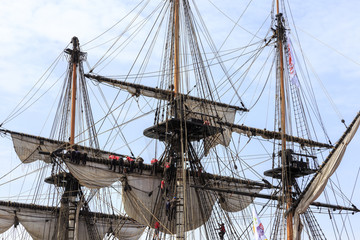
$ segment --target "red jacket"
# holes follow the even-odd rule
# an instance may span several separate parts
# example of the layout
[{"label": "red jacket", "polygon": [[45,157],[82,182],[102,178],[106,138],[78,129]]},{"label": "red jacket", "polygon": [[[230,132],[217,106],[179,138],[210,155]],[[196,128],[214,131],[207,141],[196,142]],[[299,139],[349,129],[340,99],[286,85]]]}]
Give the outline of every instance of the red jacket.
[{"label": "red jacket", "polygon": [[158,222],[156,222],[154,227],[156,228],[154,229],[159,229],[160,225],[160,223]]}]

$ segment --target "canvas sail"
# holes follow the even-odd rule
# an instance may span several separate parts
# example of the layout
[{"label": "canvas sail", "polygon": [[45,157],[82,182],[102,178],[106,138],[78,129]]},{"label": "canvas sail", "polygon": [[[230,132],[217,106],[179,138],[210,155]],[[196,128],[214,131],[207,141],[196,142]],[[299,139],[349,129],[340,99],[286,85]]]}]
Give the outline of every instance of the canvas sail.
[{"label": "canvas sail", "polygon": [[328,180],[337,169],[345,153],[347,147],[350,142],[354,136],[359,126],[360,122],[359,113],[349,128],[350,129],[347,133],[337,145],[335,149],[331,152],[330,157],[326,160],[326,164],[321,168],[309,186],[295,210],[294,219],[294,236],[296,240],[300,239],[301,230],[301,225],[300,214],[304,213],[312,202],[316,200],[320,196],[324,189],[326,185]]},{"label": "canvas sail", "polygon": [[[16,223],[22,224],[31,237],[36,240],[51,239],[56,239],[57,230],[58,208],[54,208],[41,206],[22,204],[7,202],[0,202],[0,233],[3,233],[12,227]],[[97,215],[92,213],[94,216],[90,218],[90,220],[96,228],[97,232],[101,238],[105,237],[111,228],[114,235],[120,239],[134,240],[139,238],[142,234],[144,230],[144,226],[133,221],[116,217],[109,215],[101,214]],[[85,220],[85,216],[80,216],[79,225],[79,233],[78,240],[85,240],[90,238]]]},{"label": "canvas sail", "polygon": [[[57,150],[62,148],[66,148],[69,144],[66,142],[51,139],[32,135],[17,132],[6,130],[1,130],[6,133],[10,133],[12,138],[15,150],[20,160],[24,163],[30,163],[38,160],[43,161],[47,163],[51,163],[51,158],[49,154]],[[77,145],[79,151],[87,153],[88,157],[92,157],[103,158],[107,159],[109,155],[115,155],[124,157],[125,155],[97,149]]]}]

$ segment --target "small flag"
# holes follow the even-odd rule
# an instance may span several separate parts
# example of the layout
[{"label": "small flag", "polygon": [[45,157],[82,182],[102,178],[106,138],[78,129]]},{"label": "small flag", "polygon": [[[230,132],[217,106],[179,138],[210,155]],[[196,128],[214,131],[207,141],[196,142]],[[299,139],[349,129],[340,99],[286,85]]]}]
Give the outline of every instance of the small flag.
[{"label": "small flag", "polygon": [[254,239],[257,240],[268,240],[266,236],[265,235],[264,228],[259,218],[258,217],[257,213],[255,209],[255,207],[253,207],[253,225]]},{"label": "small flag", "polygon": [[289,74],[290,82],[297,87],[299,87],[300,86],[299,81],[297,77],[297,74],[295,68],[295,61],[292,49],[292,44],[290,38],[287,38],[288,45],[287,46],[288,60],[288,64]]}]

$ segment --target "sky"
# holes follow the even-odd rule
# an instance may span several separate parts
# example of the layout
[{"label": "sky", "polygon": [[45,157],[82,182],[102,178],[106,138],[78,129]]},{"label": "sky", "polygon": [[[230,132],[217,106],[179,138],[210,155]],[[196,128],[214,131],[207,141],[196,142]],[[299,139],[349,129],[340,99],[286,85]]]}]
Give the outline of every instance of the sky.
[{"label": "sky", "polygon": [[[68,44],[73,36],[77,36],[83,44],[95,38],[117,22],[134,6],[136,1],[120,1],[110,0],[98,1],[88,0],[72,1],[68,0],[58,1],[32,0],[2,1],[0,3],[0,76],[0,124],[5,119]],[[333,0],[320,0],[316,1],[302,0],[292,0],[291,5],[291,12],[288,12],[288,18],[293,18],[297,28],[292,28],[292,35],[300,38],[304,56],[312,62],[310,66],[318,77],[317,82],[321,82],[336,108],[324,108],[324,119],[328,124],[327,129],[332,140],[336,141],[344,131],[344,127],[340,122],[342,118],[349,124],[360,109],[360,47],[359,43],[360,37],[359,25],[360,21],[360,2],[356,0],[337,1]],[[205,14],[205,22],[209,23],[209,30],[219,32],[214,38],[216,42],[221,42],[225,37],[232,23],[229,19],[236,21],[248,2],[236,2],[229,0],[200,0],[198,5]],[[340,166],[335,179],[340,181],[344,192],[351,196],[357,174],[360,169],[359,152],[360,137],[358,133],[349,147],[343,162]],[[5,123],[2,127],[22,132],[28,132],[35,135],[40,134],[39,116],[43,115],[43,108],[48,102],[44,101],[34,108],[31,108],[12,121]],[[2,177],[18,163],[9,138],[0,138],[0,161],[4,167],[0,170],[0,186],[4,184]],[[268,14],[271,1],[252,0],[249,8],[250,20],[241,19],[239,24],[252,33],[256,30],[251,20],[262,18]],[[97,48],[93,50],[89,46],[89,62],[92,66],[101,56],[104,48]],[[318,96],[320,108],[324,105],[329,105],[329,99],[323,94]],[[356,206],[360,207],[360,192],[356,190],[352,200]],[[354,225],[360,224],[360,217],[356,217]],[[1,194],[1,201],[5,199],[6,194]],[[125,54],[120,61],[127,61]],[[234,39],[232,45],[242,39]],[[214,5],[222,11],[226,16],[220,13]],[[221,20],[213,21],[218,15]],[[67,59],[60,59],[65,64]],[[157,0],[151,4],[156,5]]]}]

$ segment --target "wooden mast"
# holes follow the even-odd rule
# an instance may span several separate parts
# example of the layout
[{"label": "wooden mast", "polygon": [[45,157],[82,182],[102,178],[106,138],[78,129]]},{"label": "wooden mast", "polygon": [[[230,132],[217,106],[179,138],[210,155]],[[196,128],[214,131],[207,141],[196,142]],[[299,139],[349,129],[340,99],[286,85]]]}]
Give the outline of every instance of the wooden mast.
[{"label": "wooden mast", "polygon": [[[281,156],[283,172],[283,176],[282,178],[284,189],[286,205],[286,210],[290,209],[292,203],[291,190],[292,187],[288,169],[288,163],[286,159],[286,113],[285,94],[284,71],[283,47],[284,29],[282,23],[282,17],[280,13],[279,6],[279,0],[277,0],[277,18],[278,22],[277,31],[277,37],[279,53],[280,69],[280,92],[281,114],[281,146],[282,144]],[[287,240],[293,240],[293,214],[291,211],[287,216],[286,220],[287,226]]]},{"label": "wooden mast", "polygon": [[180,69],[179,54],[180,51],[179,46],[179,0],[175,0],[174,3],[174,28],[174,89],[175,97],[177,96],[180,91],[179,86],[180,88],[180,80],[179,67]]},{"label": "wooden mast", "polygon": [[[182,130],[181,130],[179,135],[174,139],[176,139],[173,144],[177,145],[178,152],[181,157],[177,158],[176,185],[176,196],[177,200],[176,207],[176,239],[185,239],[185,218],[184,211],[185,205],[184,199],[185,195],[184,188],[184,157],[184,136]],[[182,108],[182,101],[180,98],[180,59],[179,55],[180,51],[179,37],[180,39],[179,31],[180,25],[179,14],[180,0],[174,0],[174,90],[175,112],[175,116],[180,117],[180,126],[182,123],[183,117]],[[180,114],[177,114],[179,110]]]},{"label": "wooden mast", "polygon": [[72,90],[71,109],[71,120],[70,139],[70,144],[73,145],[74,145],[75,131],[75,123],[76,101],[77,81],[77,66],[79,57],[77,55],[76,57],[78,51],[76,51],[78,47],[78,39],[77,37],[73,37],[72,42],[73,44],[72,61],[73,66],[72,67],[73,70],[72,75]]},{"label": "wooden mast", "polygon": [[[75,126],[76,102],[77,80],[77,67],[80,60],[80,56],[79,41],[77,37],[73,37],[72,40],[73,45],[73,49],[71,52],[72,74],[72,78],[71,111],[71,115],[70,138],[70,144],[73,146],[75,142]],[[67,236],[68,234],[68,240],[77,239],[75,225],[78,219],[76,219],[76,214],[77,204],[76,199],[77,195],[76,191],[78,190],[78,184],[69,179],[70,182],[68,184],[70,187],[66,190],[68,190],[69,218],[69,224]]]}]

